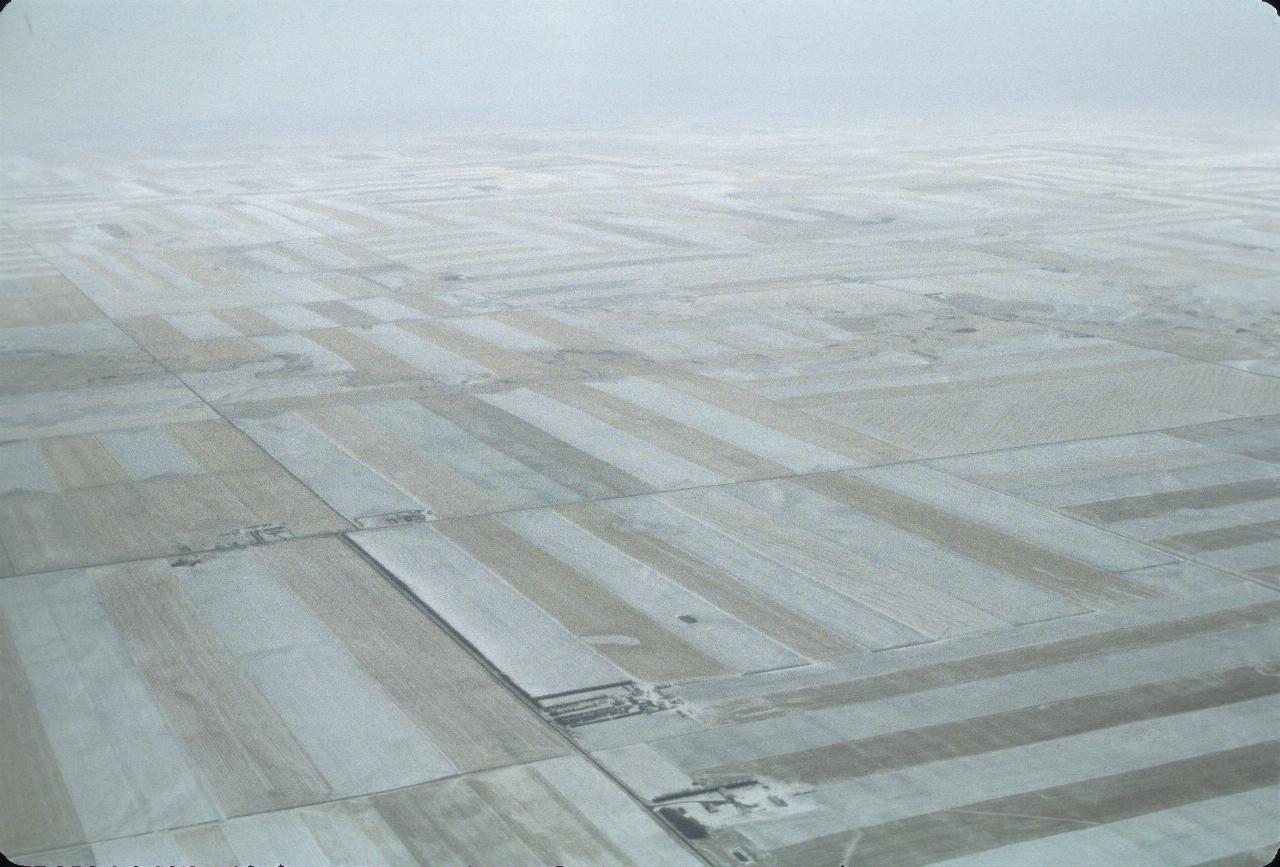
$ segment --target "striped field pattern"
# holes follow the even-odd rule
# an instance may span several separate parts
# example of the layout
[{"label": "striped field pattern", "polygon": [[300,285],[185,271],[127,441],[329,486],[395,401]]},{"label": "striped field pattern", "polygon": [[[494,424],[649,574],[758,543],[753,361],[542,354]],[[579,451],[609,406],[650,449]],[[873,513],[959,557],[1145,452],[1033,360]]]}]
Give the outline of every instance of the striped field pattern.
[{"label": "striped field pattern", "polygon": [[134,155],[5,156],[0,180],[0,850],[23,863],[915,865],[1264,865],[1280,842],[1280,183],[1275,135],[1266,131],[1060,126],[1044,128],[629,132],[546,130]]}]

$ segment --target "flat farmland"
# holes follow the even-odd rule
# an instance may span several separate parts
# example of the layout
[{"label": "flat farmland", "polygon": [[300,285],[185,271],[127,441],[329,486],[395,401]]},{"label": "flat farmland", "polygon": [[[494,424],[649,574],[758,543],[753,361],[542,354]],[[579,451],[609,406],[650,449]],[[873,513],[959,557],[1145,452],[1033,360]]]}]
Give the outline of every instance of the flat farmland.
[{"label": "flat farmland", "polygon": [[3,158],[0,184],[0,851],[22,863],[945,865],[1266,864],[1276,843],[1280,780],[1280,154],[1274,131],[1060,125],[1031,128],[581,131],[544,129],[246,148]]}]

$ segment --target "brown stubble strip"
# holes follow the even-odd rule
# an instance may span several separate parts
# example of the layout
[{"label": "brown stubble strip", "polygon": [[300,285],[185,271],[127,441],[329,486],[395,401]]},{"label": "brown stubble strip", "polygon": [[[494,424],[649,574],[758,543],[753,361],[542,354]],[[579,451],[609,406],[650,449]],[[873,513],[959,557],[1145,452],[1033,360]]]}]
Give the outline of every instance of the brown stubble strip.
[{"label": "brown stubble strip", "polygon": [[187,476],[161,476],[136,485],[146,508],[171,535],[173,543],[169,549],[153,549],[157,553],[181,553],[184,547],[195,550],[211,546],[211,540],[221,532],[251,526],[260,522],[218,475],[203,474]]},{"label": "brown stubble strip", "polygon": [[726,668],[620,600],[596,582],[561,561],[491,517],[482,516],[438,523],[436,529],[494,572],[579,637],[619,635],[636,640],[638,644],[606,643],[593,645],[593,649],[638,678],[658,682],[728,674]]},{"label": "brown stubble strip", "polygon": [[537,765],[507,768],[493,773],[472,776],[468,782],[471,788],[496,811],[513,819],[525,843],[538,852],[541,863],[608,864],[635,864],[634,859],[610,842],[578,805],[573,804],[538,772]]},{"label": "brown stubble strip", "polygon": [[923,582],[897,573],[829,540],[793,526],[781,524],[775,516],[727,493],[724,489],[683,491],[661,495],[661,499],[718,531],[801,573],[813,575],[841,594],[927,637],[945,637],[1007,627],[1008,622]]},{"label": "brown stubble strip", "polygon": [[239,307],[211,311],[213,315],[220,319],[229,326],[247,337],[281,333],[286,329],[250,307]]},{"label": "brown stubble strip", "polygon": [[176,373],[223,372],[242,366],[266,362],[272,358],[273,354],[247,337],[223,337],[204,340],[189,340],[179,343],[167,344],[154,351],[158,359]]},{"label": "brown stubble strip", "polygon": [[597,503],[560,507],[560,512],[612,546],[661,573],[690,591],[704,598],[738,620],[755,628],[801,655],[811,659],[825,659],[850,653],[865,652],[867,648],[832,633],[819,624],[779,606],[776,602],[746,587],[733,576],[650,533],[629,529],[622,517]]},{"label": "brown stubble strip", "polygon": [[44,325],[100,318],[101,313],[83,293],[74,292],[64,294],[39,297],[0,299],[0,320],[14,327],[28,325]]},{"label": "brown stubble strip", "polygon": [[305,307],[327,318],[341,326],[366,327],[376,324],[379,320],[375,317],[342,302],[331,300],[307,303]]},{"label": "brown stubble strip", "polygon": [[189,863],[195,865],[220,863],[235,864],[239,861],[224,834],[220,823],[211,823],[178,830],[173,832],[174,841]]},{"label": "brown stubble strip", "polygon": [[303,415],[309,422],[376,472],[398,486],[413,498],[427,505],[435,515],[472,514],[500,511],[508,507],[508,503],[495,494],[477,485],[431,455],[382,428],[356,408],[347,404],[334,404],[327,407],[308,410]]},{"label": "brown stubble strip", "polygon": [[166,564],[156,561],[109,569],[97,581],[103,605],[176,734],[183,742],[224,814],[230,817],[325,800],[332,791],[278,714],[215,634],[204,623]]},{"label": "brown stubble strip", "polygon": [[37,441],[37,446],[62,491],[130,481],[128,477],[118,463],[92,435],[70,435],[45,438]]},{"label": "brown stubble strip", "polygon": [[220,419],[172,424],[168,429],[181,446],[197,460],[208,473],[215,473],[253,470],[274,467],[275,462],[250,439],[233,426]]},{"label": "brown stubble strip", "polygon": [[1032,744],[1134,722],[1210,708],[1280,693],[1280,675],[1247,666],[1195,677],[1061,700],[1031,707],[866,738],[753,761],[725,765],[699,772],[700,778],[731,780],[763,776],[821,785],[926,763]]},{"label": "brown stubble strip", "polygon": [[0,850],[11,855],[78,844],[85,841],[84,833],[41,720],[32,690],[4,614],[0,610],[0,820]]},{"label": "brown stubble strip", "polygon": [[93,539],[88,538],[78,523],[72,504],[66,493],[20,493],[0,498],[0,538],[14,574],[32,574],[75,565],[84,565],[109,559],[109,552],[103,551]]},{"label": "brown stubble strip", "polygon": [[1107,608],[1160,597],[1159,591],[1137,582],[1044,549],[1011,535],[893,492],[853,475],[842,473],[796,478],[795,483],[865,514],[935,543],[970,559],[1019,578],[1075,602],[1094,608]]},{"label": "brown stubble strip", "polygon": [[[165,521],[165,516],[152,511],[146,483],[123,483],[66,492],[64,501],[73,519],[76,532],[72,537],[78,543],[86,543],[89,550],[95,550],[106,556],[102,560],[82,559],[73,565],[112,562],[177,553],[181,550],[181,533],[171,524]],[[198,480],[203,476],[179,477]]]},{"label": "brown stubble strip", "polygon": [[471,787],[467,778],[456,778],[430,784],[373,796],[371,800],[380,815],[418,862],[423,865],[464,863],[465,853],[484,852],[493,864],[541,864],[537,855],[521,838],[516,828],[481,798]]},{"label": "brown stubble strip", "polygon": [[726,410],[850,458],[851,464],[878,464],[915,459],[918,455],[901,447],[818,417],[798,412],[794,406],[758,395],[745,388],[691,371],[672,371],[657,379],[665,384]]},{"label": "brown stubble strip", "polygon": [[526,422],[478,398],[467,396],[439,401],[422,400],[427,409],[442,415],[480,440],[589,500],[649,492],[651,486],[611,464],[602,461]]},{"label": "brown stubble strip", "polygon": [[522,381],[534,378],[547,378],[556,375],[557,369],[535,359],[529,354],[508,350],[451,327],[448,319],[438,320],[410,320],[399,323],[402,329],[418,336],[432,344],[492,371],[498,378]]},{"label": "brown stubble strip", "polygon": [[568,352],[589,356],[627,358],[636,354],[624,346],[607,340],[598,333],[563,323],[534,310],[518,309],[497,314],[493,317],[498,320],[563,348]]},{"label": "brown stubble strip", "polygon": [[114,320],[117,326],[143,347],[154,351],[157,347],[186,342],[189,338],[158,315],[147,315],[145,316]]},{"label": "brown stubble strip", "polygon": [[800,710],[811,710],[891,697],[1104,655],[1128,651],[1203,634],[1233,630],[1280,620],[1280,602],[1266,602],[1182,619],[1121,628],[1095,634],[1075,637],[875,676],[727,702],[713,709],[717,724],[731,724],[772,717]]},{"label": "brown stubble strip", "polygon": [[1203,509],[1280,499],[1280,478],[1264,478],[1147,495],[1118,498],[1067,507],[1067,511],[1094,522],[1109,523],[1126,520],[1149,518],[1183,509]]},{"label": "brown stubble strip", "polygon": [[538,390],[558,401],[595,417],[614,427],[653,444],[660,448],[735,480],[753,479],[789,475],[788,469],[708,434],[579,382],[564,381],[541,386]]},{"label": "brown stubble strip", "polygon": [[294,536],[349,529],[352,525],[295,478],[278,466],[264,469],[219,474],[218,478],[237,498],[254,517],[254,523],[283,523]]},{"label": "brown stubble strip", "polygon": [[[1137,770],[966,805],[961,808],[930,813],[864,829],[856,849],[858,862],[886,867],[931,864],[1003,846],[1106,823],[1115,822],[1208,799],[1273,786],[1280,781],[1280,742],[1272,741]],[[844,847],[849,831],[809,841],[772,853],[778,864],[822,863],[823,856]]]},{"label": "brown stubble strip", "polygon": [[387,581],[376,574],[360,556],[334,539],[297,541],[258,549],[257,554],[348,650],[362,670],[378,683],[407,715],[431,735],[433,741],[463,772],[564,754],[566,747],[517,699],[499,685],[469,655]]},{"label": "brown stubble strip", "polygon": [[[1210,530],[1175,535],[1154,540],[1155,544],[1192,554],[1201,552],[1221,550],[1280,539],[1280,520],[1252,523]],[[1280,513],[1280,503],[1277,503],[1277,513]]]},{"label": "brown stubble strip", "polygon": [[312,330],[306,333],[306,337],[342,358],[357,369],[350,377],[351,386],[381,385],[399,382],[407,382],[423,379],[425,374],[384,349],[359,337],[359,331],[352,332],[341,328]]}]

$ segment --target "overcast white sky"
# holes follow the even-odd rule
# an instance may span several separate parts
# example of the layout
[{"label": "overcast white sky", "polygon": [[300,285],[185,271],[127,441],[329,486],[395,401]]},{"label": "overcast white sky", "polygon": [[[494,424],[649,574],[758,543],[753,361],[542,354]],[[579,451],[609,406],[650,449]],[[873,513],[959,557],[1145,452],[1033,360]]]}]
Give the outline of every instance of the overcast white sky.
[{"label": "overcast white sky", "polygon": [[1260,0],[793,0],[775,3],[758,0],[574,0],[570,2],[408,2],[404,0],[14,0],[0,16],[0,124],[9,143],[199,137],[212,130],[273,138],[393,125],[446,129],[459,125],[716,123],[825,124],[926,116],[1165,115],[1187,120],[1269,126],[1280,120],[1280,18]]}]

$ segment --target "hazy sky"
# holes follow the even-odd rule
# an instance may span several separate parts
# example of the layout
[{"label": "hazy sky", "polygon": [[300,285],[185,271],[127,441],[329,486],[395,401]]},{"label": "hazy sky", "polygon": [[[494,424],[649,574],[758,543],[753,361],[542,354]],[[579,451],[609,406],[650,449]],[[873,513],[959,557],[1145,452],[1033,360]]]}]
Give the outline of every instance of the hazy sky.
[{"label": "hazy sky", "polygon": [[1270,126],[1280,120],[1280,17],[1259,0],[787,0],[783,2],[700,0],[596,0],[592,2],[407,2],[403,0],[15,0],[0,16],[0,127],[9,141],[198,137],[211,131],[283,136],[394,124],[444,129],[463,124],[636,124],[704,122],[818,124],[911,116],[1172,115],[1181,119]]}]

